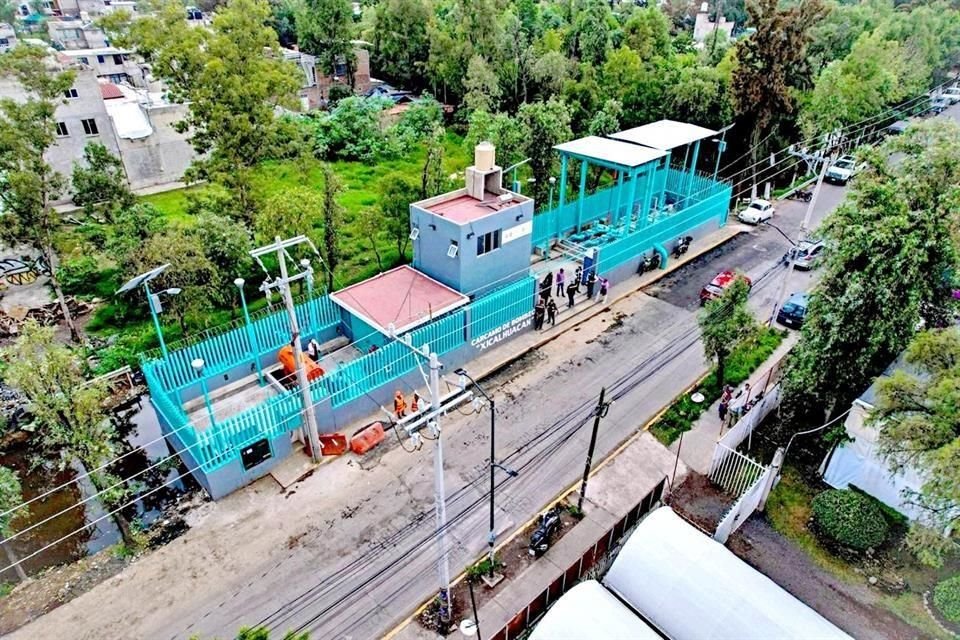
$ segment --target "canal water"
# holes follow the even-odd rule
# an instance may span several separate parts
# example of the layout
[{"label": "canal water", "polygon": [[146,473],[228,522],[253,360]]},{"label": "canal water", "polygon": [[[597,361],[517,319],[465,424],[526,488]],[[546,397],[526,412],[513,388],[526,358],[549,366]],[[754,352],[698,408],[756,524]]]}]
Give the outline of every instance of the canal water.
[{"label": "canal water", "polygon": [[[60,470],[58,460],[44,459],[36,449],[28,445],[15,445],[0,453],[0,464],[18,472],[24,501],[44,496],[30,504],[28,512],[12,521],[13,534],[53,517],[48,521],[6,543],[30,576],[47,568],[71,562],[100,551],[121,541],[120,531],[102,503],[95,497],[81,504],[83,500],[96,494],[96,490],[77,461]],[[199,490],[198,486],[163,438],[156,414],[146,394],[115,419],[124,445],[117,455],[126,455],[108,470],[122,479],[137,476],[127,483],[132,493],[125,502],[136,499],[123,513],[129,521],[139,520],[146,527],[162,518],[166,510],[185,494]],[[13,568],[0,572],[0,582],[17,582],[17,576]],[[0,568],[10,564],[5,554],[0,554]],[[162,461],[155,469],[139,473]]]}]

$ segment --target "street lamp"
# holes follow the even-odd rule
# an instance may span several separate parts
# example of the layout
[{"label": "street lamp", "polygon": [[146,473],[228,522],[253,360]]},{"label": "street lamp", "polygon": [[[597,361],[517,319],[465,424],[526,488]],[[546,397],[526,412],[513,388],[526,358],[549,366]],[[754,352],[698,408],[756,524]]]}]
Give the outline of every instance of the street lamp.
[{"label": "street lamp", "polygon": [[556,178],[554,176],[550,176],[548,180],[550,187],[549,185],[548,211],[553,210],[553,192],[554,186],[556,182]]},{"label": "street lamp", "polygon": [[244,289],[245,281],[241,276],[233,280],[238,289],[245,321],[246,330],[258,376],[258,382],[262,385],[264,381],[260,359],[260,354],[254,331],[252,325],[245,297]]},{"label": "street lamp", "polygon": [[468,576],[466,580],[468,585],[473,615],[473,619],[465,619],[460,623],[459,628],[460,633],[465,637],[471,638],[475,636],[477,640],[481,640],[480,637],[479,622],[474,593],[472,579]]},{"label": "street lamp", "polygon": [[117,294],[125,293],[142,285],[144,289],[155,328],[163,357],[167,358],[168,352],[163,336],[159,316],[162,311],[162,304],[159,296],[163,294],[173,296],[181,293],[181,289],[174,287],[155,293],[151,293],[148,283],[163,273],[171,265],[168,263],[130,279],[121,288],[117,290]]},{"label": "street lamp", "polygon": [[216,426],[214,414],[206,383],[202,373],[206,362],[201,358],[197,358],[190,362],[200,381],[200,384],[204,401],[208,414],[211,428]]},{"label": "street lamp", "polygon": [[518,472],[496,462],[495,455],[495,439],[496,417],[494,401],[484,390],[463,368],[458,368],[454,373],[469,380],[489,404],[490,412],[490,426],[491,430],[490,441],[490,498],[488,543],[489,547],[489,576],[492,580],[494,575],[496,534],[495,527],[495,470],[499,469],[505,472],[512,478],[519,476]]}]

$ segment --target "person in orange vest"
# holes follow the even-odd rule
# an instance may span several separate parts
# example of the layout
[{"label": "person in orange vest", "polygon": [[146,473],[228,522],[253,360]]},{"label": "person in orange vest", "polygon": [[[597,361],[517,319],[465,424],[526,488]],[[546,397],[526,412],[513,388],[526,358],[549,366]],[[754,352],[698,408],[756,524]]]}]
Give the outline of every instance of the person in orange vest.
[{"label": "person in orange vest", "polygon": [[401,418],[405,417],[406,413],[406,404],[401,391],[397,390],[395,393],[394,403],[394,407],[396,418]]},{"label": "person in orange vest", "polygon": [[411,403],[411,413],[414,414],[419,411],[419,405],[420,397],[418,393],[414,390]]}]

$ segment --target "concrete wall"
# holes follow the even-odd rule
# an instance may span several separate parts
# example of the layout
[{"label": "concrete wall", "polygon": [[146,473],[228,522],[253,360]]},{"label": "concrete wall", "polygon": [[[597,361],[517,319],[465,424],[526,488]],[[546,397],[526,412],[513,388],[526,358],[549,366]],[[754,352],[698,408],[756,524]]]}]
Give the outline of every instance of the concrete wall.
[{"label": "concrete wall", "polygon": [[[413,268],[452,288],[460,290],[460,272],[458,260],[446,257],[449,246],[453,241],[459,242],[463,251],[463,235],[460,226],[447,219],[435,215],[414,204],[410,204],[411,228],[419,228],[419,236],[412,244],[414,256]],[[430,228],[433,224],[437,229]]]},{"label": "concrete wall", "polygon": [[141,105],[153,129],[153,134],[146,138],[134,140],[118,138],[119,150],[131,188],[136,189],[179,181],[195,156],[187,135],[176,131],[173,126],[185,117],[187,106],[179,104],[153,106]]}]

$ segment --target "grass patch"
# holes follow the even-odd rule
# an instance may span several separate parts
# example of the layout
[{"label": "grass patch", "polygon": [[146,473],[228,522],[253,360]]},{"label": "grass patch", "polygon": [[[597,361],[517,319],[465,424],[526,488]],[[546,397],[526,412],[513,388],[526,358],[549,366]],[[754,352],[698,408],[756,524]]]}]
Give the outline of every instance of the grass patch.
[{"label": "grass patch", "polygon": [[13,583],[5,582],[0,582],[0,598],[5,597],[10,594],[14,587]]},{"label": "grass patch", "polygon": [[[649,430],[663,445],[669,445],[684,432],[689,431],[703,412],[710,408],[715,401],[720,398],[722,390],[719,385],[714,370],[702,381],[697,390],[706,397],[702,403],[694,403],[690,398],[690,394],[685,394],[674,402]],[[726,364],[725,383],[737,385],[748,379],[751,374],[770,357],[785,337],[786,333],[770,327],[762,327],[753,338],[744,342],[731,352]]]},{"label": "grass patch", "polygon": [[929,615],[924,606],[921,593],[905,592],[895,596],[891,595],[884,595],[881,599],[883,606],[909,625],[923,632],[924,636],[938,640],[955,640],[956,636],[944,632]]}]

